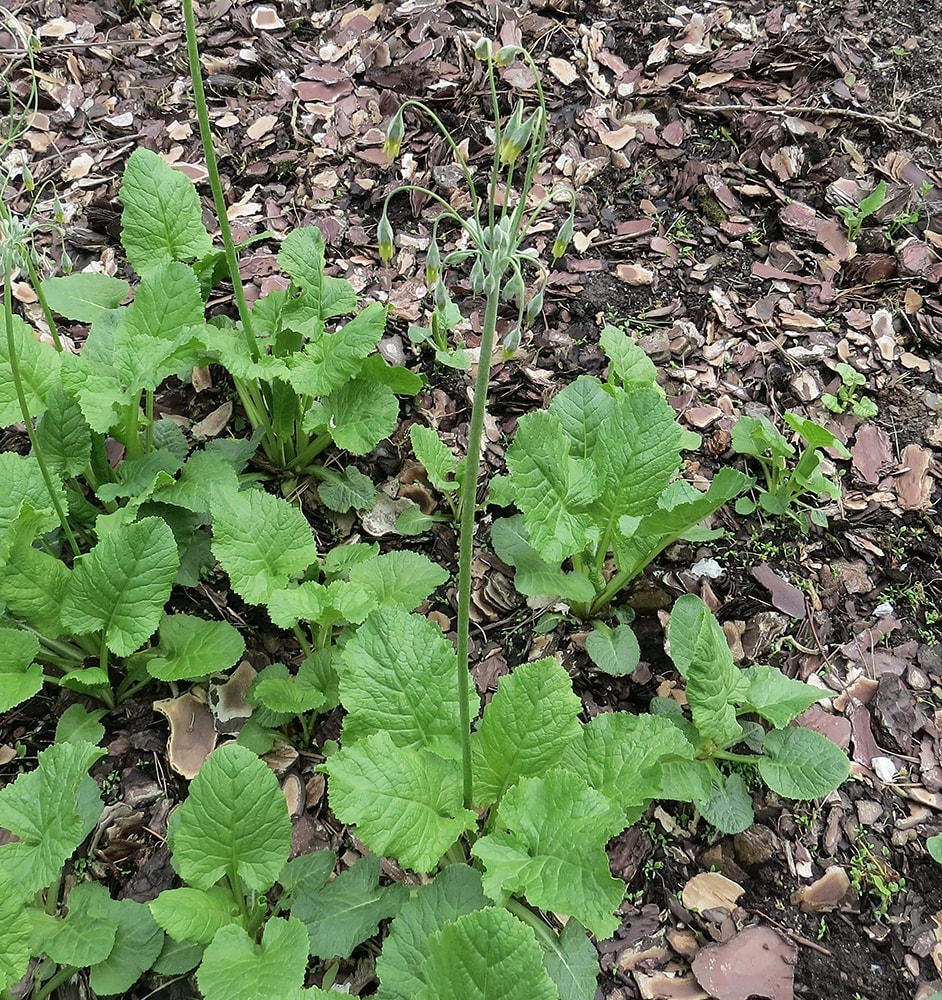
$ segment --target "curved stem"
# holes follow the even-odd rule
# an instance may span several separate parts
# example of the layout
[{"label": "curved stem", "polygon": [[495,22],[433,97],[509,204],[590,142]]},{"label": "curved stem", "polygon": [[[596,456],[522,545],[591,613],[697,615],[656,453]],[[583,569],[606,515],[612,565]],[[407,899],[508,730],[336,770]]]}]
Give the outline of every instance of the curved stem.
[{"label": "curved stem", "polygon": [[56,348],[59,352],[63,352],[63,347],[54,317],[46,296],[41,287],[41,283],[33,261],[31,253],[27,250],[24,256],[30,283],[39,301],[43,314]]},{"label": "curved stem", "polygon": [[560,948],[558,937],[546,924],[540,917],[513,897],[510,897],[505,904],[505,908],[523,922],[533,929],[541,945],[548,951],[557,952]]},{"label": "curved stem", "polygon": [[68,965],[61,968],[43,985],[43,987],[33,994],[34,1000],[44,1000],[51,995],[62,985],[74,976],[79,970],[79,966]]},{"label": "curved stem", "polygon": [[8,260],[4,272],[3,307],[8,352],[13,383],[33,454],[37,461],[47,490],[61,527],[75,557],[80,554],[80,550],[54,486],[52,478],[37,442],[32,420],[19,369],[13,325],[13,314],[11,285],[12,281],[12,270]]},{"label": "curved stem", "polygon": [[253,360],[258,360],[260,352],[254,333],[251,316],[245,296],[238,264],[238,258],[227,214],[227,208],[216,158],[200,64],[193,5],[193,0],[183,0],[188,60],[193,89],[195,107],[218,222],[233,290],[246,341]]},{"label": "curved stem", "polygon": [[462,752],[463,796],[465,808],[471,808],[473,796],[470,738],[470,686],[469,639],[472,568],[477,489],[481,460],[481,447],[486,411],[491,359],[493,353],[500,294],[500,274],[490,274],[470,423],[467,455],[460,497],[458,613],[457,618],[457,663]]}]

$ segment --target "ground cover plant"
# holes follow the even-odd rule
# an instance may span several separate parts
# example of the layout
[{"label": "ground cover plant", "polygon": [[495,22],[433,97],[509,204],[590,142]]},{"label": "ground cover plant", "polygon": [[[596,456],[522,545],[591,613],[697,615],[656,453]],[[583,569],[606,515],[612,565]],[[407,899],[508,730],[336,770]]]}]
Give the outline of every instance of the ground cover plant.
[{"label": "ground cover plant", "polygon": [[[658,96],[673,70],[645,60],[654,38],[681,43],[687,12],[616,43],[626,68],[640,51],[638,77],[617,82],[630,125],[605,116],[604,87],[621,72],[604,27],[573,57],[564,34],[509,20],[473,57],[478,31],[441,33],[440,16],[492,30],[464,9],[370,26],[352,9],[308,17],[264,8],[205,23],[200,125],[221,234],[203,256],[174,261],[195,274],[202,306],[196,355],[153,389],[131,389],[106,432],[98,495],[91,466],[34,478],[46,530],[30,537],[28,503],[19,504],[11,544],[87,577],[60,634],[17,611],[4,624],[31,655],[14,684],[44,684],[0,719],[2,838],[54,845],[58,877],[31,894],[12,879],[8,977],[25,970],[34,995],[66,994],[74,977],[98,994],[267,995],[641,997],[666,977],[721,998],[759,988],[749,934],[764,929],[763,956],[786,954],[785,1000],[814,982],[883,1000],[930,959],[897,951],[934,885],[920,845],[935,828],[916,765],[899,756],[933,704],[930,616],[902,599],[918,545],[931,560],[931,516],[880,536],[861,517],[861,475],[880,476],[883,496],[919,486],[919,449],[894,464],[880,435],[898,415],[882,371],[897,318],[874,318],[880,348],[867,353],[867,307],[844,280],[836,300],[788,277],[816,279],[810,245],[787,263],[777,211],[812,231],[796,159],[761,159],[736,112],[701,112]],[[400,400],[390,436],[352,459],[321,420],[321,396],[292,382],[300,355],[328,381],[333,361],[321,341],[334,337],[350,383],[377,370]],[[59,311],[80,284],[41,277],[49,263],[20,259],[10,312],[40,329],[58,314],[64,354],[90,326]],[[736,428],[763,413],[793,449],[773,475],[787,499],[775,513],[762,507],[760,455],[735,451]],[[835,387],[834,340],[847,334],[878,410],[874,425],[827,409],[820,391]],[[144,574],[111,568],[146,545],[141,526],[175,547],[176,575],[148,615]],[[197,720],[215,717],[227,740],[188,784],[163,766]],[[844,865],[851,885],[837,915],[799,914],[804,888],[831,864]],[[55,429],[16,407],[3,447],[35,458]],[[933,197],[915,179],[921,211],[904,235],[866,221],[856,238],[869,252],[931,226]],[[88,807],[59,821],[28,800],[64,773]],[[104,311],[119,310],[117,274],[137,300],[149,278],[102,254]],[[696,895],[694,871],[747,888],[741,907]],[[871,596],[876,570],[850,558],[881,545],[898,576]],[[420,46],[423,36],[437,48],[412,78],[399,48],[385,66],[384,45]],[[220,53],[237,59],[239,86],[273,86],[269,107],[218,75]],[[789,163],[798,173],[775,184],[790,200],[753,203],[765,175]],[[892,618],[919,616],[918,676]],[[194,173],[193,137],[174,151],[149,132],[144,143]],[[712,981],[709,958],[722,940],[739,988]],[[843,252],[833,202],[813,202],[834,254]],[[222,401],[235,404],[221,436],[193,422]],[[900,186],[889,172],[880,222],[905,215]],[[734,32],[706,19],[718,61],[729,56]],[[192,392],[189,363],[212,365],[213,390]],[[452,60],[433,87],[421,77],[437,51]],[[313,164],[330,165],[341,182],[323,195]],[[877,693],[847,670],[858,649],[864,674],[879,677]],[[928,767],[933,737],[924,729],[911,750]],[[450,138],[425,129],[420,92]],[[346,296],[351,310],[328,317],[317,302]],[[655,942],[677,965],[633,958]],[[685,961],[675,949],[676,922],[693,932]],[[74,932],[86,923],[101,931],[95,953]],[[283,202],[297,172],[314,192]],[[155,696],[171,720],[173,743],[149,706]],[[840,748],[850,719],[855,782]],[[783,411],[807,422],[804,452]],[[730,269],[755,260],[754,289]],[[124,165],[131,146],[91,156]],[[121,938],[120,914],[137,928],[134,948]],[[175,31],[177,6],[161,8],[163,30]],[[773,23],[756,29],[774,59]],[[881,759],[863,745],[871,717]],[[703,148],[719,157],[698,183]],[[191,62],[197,25],[185,10]],[[281,100],[298,87],[289,125]],[[873,190],[869,177],[836,193]],[[517,34],[537,40],[531,62]],[[56,734],[47,720],[71,705]],[[883,617],[862,632],[878,599]],[[787,35],[806,42],[800,16]],[[47,482],[66,503],[59,518]]]}]

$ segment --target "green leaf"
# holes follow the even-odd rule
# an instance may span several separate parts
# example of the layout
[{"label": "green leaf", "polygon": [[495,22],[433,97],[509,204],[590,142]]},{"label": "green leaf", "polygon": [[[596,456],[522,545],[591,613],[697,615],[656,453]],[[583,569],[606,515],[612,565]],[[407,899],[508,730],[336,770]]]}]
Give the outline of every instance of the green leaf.
[{"label": "green leaf", "polygon": [[376,500],[376,489],[371,479],[354,466],[348,466],[341,474],[325,471],[321,474],[328,473],[318,487],[318,494],[323,504],[331,510],[342,514],[350,510],[365,511],[373,510]]},{"label": "green leaf", "polygon": [[591,601],[595,595],[595,588],[588,578],[576,572],[563,572],[558,565],[544,560],[529,542],[521,514],[496,520],[491,527],[491,539],[495,552],[502,560],[515,568],[514,585],[521,593],[530,596],[555,596],[569,601],[584,603]]},{"label": "green leaf", "polygon": [[168,841],[172,850],[174,867],[185,881],[195,888],[209,889],[225,876],[240,877],[248,889],[265,892],[274,884],[288,856],[290,845],[291,825],[284,796],[272,771],[250,751],[240,746],[231,744],[218,748],[208,759],[192,782],[188,798],[171,816],[168,828]]},{"label": "green leaf", "polygon": [[[29,413],[35,419],[46,410],[46,400],[57,387],[60,364],[59,354],[51,345],[42,343],[37,338],[32,328],[14,313],[8,320],[12,320],[14,349],[20,377]],[[5,327],[0,332],[0,428],[24,420],[15,387]]]},{"label": "green leaf", "polygon": [[332,438],[337,445],[355,455],[365,455],[382,440],[390,436],[395,428],[399,413],[399,405],[396,395],[387,385],[361,378],[353,378],[324,398],[324,405]]},{"label": "green leaf", "polygon": [[429,954],[420,971],[426,984],[411,1000],[557,1000],[558,994],[543,965],[543,955],[533,930],[502,908],[488,907],[462,915],[429,938]]},{"label": "green leaf", "polygon": [[581,700],[573,693],[571,680],[565,669],[552,656],[538,661],[521,664],[511,673],[501,678],[497,690],[485,711],[477,731],[472,734],[475,805],[486,806],[500,801],[505,792],[521,778],[543,775],[559,761],[566,749],[580,734],[579,714],[582,710]]},{"label": "green leaf", "polygon": [[190,941],[208,945],[220,928],[240,921],[240,910],[229,890],[219,886],[204,890],[186,887],[165,890],[147,904],[156,923],[173,939],[179,942]]},{"label": "green leaf", "polygon": [[933,859],[942,866],[942,834],[938,834],[927,838],[925,846],[928,852]]},{"label": "green leaf", "polygon": [[61,478],[75,477],[83,472],[90,461],[92,441],[90,429],[77,402],[67,394],[60,385],[47,395],[48,408],[37,423],[35,435],[36,445],[50,470]]},{"label": "green leaf", "polygon": [[213,527],[213,552],[229,576],[234,590],[250,603],[264,603],[274,591],[285,587],[292,575],[299,573],[317,560],[317,554],[311,529],[302,512],[286,501],[258,490],[249,490],[234,494],[219,495],[212,503]]},{"label": "green leaf", "polygon": [[33,926],[32,950],[38,954],[45,954],[59,965],[83,967],[97,964],[108,957],[114,946],[117,933],[117,920],[88,912],[82,902],[88,894],[82,891],[99,888],[96,883],[84,883],[75,887],[70,894],[69,912],[66,917],[58,919],[37,909],[30,912]]},{"label": "green leaf", "polygon": [[308,957],[308,941],[305,926],[293,916],[287,919],[273,918],[265,925],[260,943],[256,943],[241,927],[233,924],[221,928],[206,949],[196,977],[198,986],[205,1000],[258,1000],[262,997],[293,999],[302,988]]},{"label": "green leaf", "polygon": [[315,227],[303,227],[291,231],[282,243],[278,255],[278,263],[303,291],[306,300],[312,303],[321,322],[327,318],[352,312],[357,306],[356,294],[348,281],[324,276],[324,241],[320,230]]},{"label": "green leaf", "polygon": [[298,715],[311,711],[321,711],[333,705],[327,688],[331,658],[330,649],[314,652],[301,663],[294,677],[274,678],[263,677],[257,680],[251,690],[251,698],[272,711]]},{"label": "green leaf", "polygon": [[621,712],[607,712],[599,715],[581,727],[579,737],[568,747],[558,765],[583,777],[586,782],[616,804],[634,821],[635,814],[660,794],[662,770],[666,759],[692,757],[694,750],[682,733],[669,718],[651,714],[637,715]]},{"label": "green leaf", "polygon": [[211,240],[203,225],[200,201],[194,185],[183,173],[170,167],[155,153],[141,147],[133,151],[127,162],[120,190],[120,197],[123,204],[121,241],[129,261],[139,275],[160,262],[199,259],[212,249]]},{"label": "green leaf", "polygon": [[674,604],[668,629],[671,656],[677,668],[686,679],[686,693],[695,724],[703,738],[723,748],[732,744],[742,737],[742,729],[737,720],[737,708],[747,697],[749,681],[735,665],[725,636],[716,619],[700,599],[692,595],[684,595]]},{"label": "green leaf", "polygon": [[92,764],[106,753],[104,749],[85,743],[55,743],[39,754],[37,769],[19,775],[13,782],[0,789],[0,824],[20,839],[0,846],[0,869],[5,869],[24,898],[50,885],[59,875],[64,864],[88,834],[99,817],[101,808],[97,787],[86,774]]},{"label": "green leaf", "polygon": [[[758,458],[765,458],[767,451],[787,459],[794,456],[795,450],[783,435],[779,432],[768,418],[761,416],[740,416],[733,426],[731,433],[731,445],[736,452]],[[786,422],[789,422],[786,414]]]},{"label": "green leaf", "polygon": [[348,578],[351,582],[359,584],[373,593],[380,607],[395,607],[410,611],[417,607],[449,579],[449,572],[420,553],[404,550],[395,550],[367,561],[361,562],[349,570]]},{"label": "green leaf", "polygon": [[376,1000],[412,1000],[425,985],[421,970],[429,954],[429,938],[447,924],[463,915],[490,905],[483,893],[480,873],[469,866],[456,864],[445,867],[432,881],[413,890],[413,897],[404,904],[392,923],[381,953],[377,960],[376,970],[381,985]]},{"label": "green leaf", "polygon": [[225,621],[208,621],[185,614],[164,615],[160,623],[159,644],[154,657],[148,657],[146,662],[148,673],[159,680],[170,681],[201,678],[218,671],[224,671],[234,665],[244,652],[245,642],[238,630]]},{"label": "green leaf", "polygon": [[127,656],[141,646],[156,630],[176,575],[179,563],[177,547],[171,530],[161,518],[149,517],[134,523],[120,526],[108,534],[88,553],[76,559],[62,607],[62,622],[66,628],[80,635],[102,630],[109,650],[120,656]]},{"label": "green leaf", "polygon": [[777,729],[783,728],[794,718],[821,698],[822,692],[810,685],[787,677],[777,668],[758,665],[743,671],[750,685],[745,703],[741,709],[742,713],[753,712],[768,720]]},{"label": "green leaf", "polygon": [[613,629],[604,626],[600,629],[598,625],[586,636],[586,651],[593,663],[602,671],[614,676],[630,675],[636,668],[640,660],[640,647],[633,631],[629,625],[620,625]]},{"label": "green leaf", "polygon": [[338,857],[330,850],[320,850],[297,856],[287,862],[278,880],[289,901],[302,895],[320,890],[328,880],[333,871]]},{"label": "green leaf", "polygon": [[90,324],[103,312],[118,307],[127,297],[130,291],[130,284],[124,279],[98,272],[79,272],[61,277],[51,277],[40,281],[40,287],[51,310],[69,319]]},{"label": "green leaf", "polygon": [[[454,648],[437,625],[425,618],[396,609],[382,609],[371,614],[346,644],[341,655],[345,666],[340,673],[340,696],[347,713],[344,721],[343,738],[346,746],[371,734],[384,733],[397,746],[415,748],[429,747],[450,756],[456,756],[460,742],[460,713],[456,679],[457,664]],[[471,717],[476,715],[472,695]]]},{"label": "green leaf", "polygon": [[0,628],[0,690],[0,712],[5,712],[30,698],[41,690],[44,680],[42,667],[33,661],[39,652],[39,642],[37,637],[31,633],[22,630],[9,628]]},{"label": "green leaf", "polygon": [[[0,573],[0,597],[9,613],[22,619],[41,634],[50,637],[59,636],[63,630],[60,626],[61,611],[71,572],[62,561],[33,546],[36,525],[42,522],[44,515],[38,514],[27,503],[6,537],[11,540],[10,560]],[[14,644],[9,652],[13,655],[17,648]],[[4,663],[4,655],[0,651],[0,663]]]},{"label": "green leaf", "polygon": [[554,770],[542,777],[522,779],[507,792],[498,808],[495,832],[476,841],[471,853],[485,864],[484,890],[494,901],[501,900],[506,893],[525,896],[530,903],[545,910],[566,913],[576,917],[599,938],[611,936],[620,923],[613,913],[624,897],[624,884],[611,876],[605,847],[609,839],[624,828],[622,817],[602,794],[589,787],[581,777],[564,770]]},{"label": "green leaf", "polygon": [[839,747],[825,736],[802,727],[793,726],[768,732],[763,745],[763,755],[757,759],[759,771],[763,779],[772,790],[786,798],[807,800],[821,798],[838,787],[849,776],[849,765],[847,757]]},{"label": "green leaf", "polygon": [[6,871],[0,865],[0,990],[7,990],[16,983],[26,974],[31,956],[30,943],[32,929],[27,909],[23,905],[25,894]]},{"label": "green leaf", "polygon": [[106,709],[87,710],[80,704],[76,703],[69,706],[59,718],[55,732],[55,742],[86,742],[93,745],[99,743],[103,737],[105,731],[99,720],[106,714]]},{"label": "green leaf", "polygon": [[541,940],[544,950],[544,967],[556,986],[560,1000],[594,1000],[599,969],[599,954],[587,936],[585,930],[577,920],[569,919],[558,937],[551,945]]},{"label": "green leaf", "polygon": [[611,416],[616,407],[615,399],[605,390],[597,379],[589,376],[581,376],[555,396],[548,411],[557,418],[570,443],[570,452],[578,458],[592,459],[598,443],[599,432],[605,419]]},{"label": "green leaf", "polygon": [[539,411],[520,418],[516,437],[506,456],[518,507],[522,510],[530,542],[542,558],[552,563],[559,563],[569,556],[597,542],[599,533],[587,508],[601,491],[602,481],[592,461],[574,459],[559,419],[550,413]]},{"label": "green leaf", "polygon": [[[15,537],[28,527],[31,534],[26,540],[30,543],[41,534],[55,529],[59,524],[38,462],[34,456],[23,456],[13,452],[0,452],[0,480],[5,485],[0,494],[0,563],[5,562]],[[65,493],[60,484],[55,485],[57,498],[64,509],[66,501]],[[16,521],[23,516],[20,528],[16,530]]]},{"label": "green leaf", "polygon": [[783,419],[788,426],[802,437],[810,448],[821,448],[834,450],[844,460],[851,458],[850,453],[842,441],[826,428],[814,421],[792,412],[787,412]]},{"label": "green leaf", "polygon": [[599,344],[611,361],[610,370],[625,388],[640,386],[652,386],[656,383],[657,368],[639,345],[621,329],[608,324],[600,333]]},{"label": "green leaf", "polygon": [[205,946],[192,942],[186,942],[180,943],[165,935],[162,951],[151,967],[153,972],[162,976],[179,976],[191,971],[198,965],[202,958]]},{"label": "green leaf", "polygon": [[414,423],[410,428],[410,438],[416,459],[424,466],[430,483],[437,489],[446,493],[453,492],[459,487],[455,477],[458,466],[458,460],[448,447],[443,443],[437,433],[430,428]]},{"label": "green leaf", "polygon": [[360,943],[377,933],[380,921],[394,916],[398,911],[408,890],[402,885],[379,886],[381,865],[380,858],[369,854],[318,890],[295,895],[291,913],[306,925],[310,941],[310,955],[327,960],[333,957],[348,958]]},{"label": "green leaf", "polygon": [[329,775],[328,791],[331,808],[341,822],[356,824],[358,837],[376,853],[396,857],[402,865],[420,872],[431,871],[446,851],[463,833],[476,825],[477,814],[463,808],[460,768],[457,761],[445,759],[434,754],[397,746],[386,732],[378,732],[332,755],[322,767]]},{"label": "green leaf", "polygon": [[751,798],[745,782],[741,775],[734,772],[726,776],[714,770],[712,792],[708,799],[695,801],[698,810],[705,820],[725,834],[734,834],[739,833],[751,826],[755,820]]}]

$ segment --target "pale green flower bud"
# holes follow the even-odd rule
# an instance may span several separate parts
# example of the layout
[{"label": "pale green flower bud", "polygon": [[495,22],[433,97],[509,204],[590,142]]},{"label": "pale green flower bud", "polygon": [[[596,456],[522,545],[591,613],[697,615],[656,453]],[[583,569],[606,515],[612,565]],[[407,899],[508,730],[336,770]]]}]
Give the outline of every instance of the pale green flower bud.
[{"label": "pale green flower bud", "polygon": [[487,61],[491,58],[492,52],[492,43],[490,39],[482,35],[477,42],[474,49],[474,54],[476,58],[482,61]]},{"label": "pale green flower bud", "polygon": [[27,164],[24,163],[22,167],[22,177],[26,191],[32,193],[35,188],[35,180]]},{"label": "pale green flower bud", "polygon": [[504,338],[502,344],[502,353],[505,359],[511,357],[520,346],[521,338],[521,331],[519,326],[515,326]]},{"label": "pale green flower bud", "polygon": [[508,65],[523,51],[522,47],[517,45],[505,45],[498,50],[496,58],[496,64],[501,67]]},{"label": "pale green flower bud", "polygon": [[447,289],[444,282],[439,282],[435,285],[434,292],[434,301],[436,310],[444,311],[448,307],[450,300]]},{"label": "pale green flower bud", "polygon": [[385,211],[380,220],[377,231],[378,249],[381,260],[386,264],[392,261],[394,254],[394,236],[392,228]]},{"label": "pale green flower bud", "polygon": [[501,295],[502,300],[507,302],[512,301],[520,302],[525,292],[525,287],[522,277],[518,272],[514,272],[504,285]]},{"label": "pale green flower bud", "polygon": [[485,286],[486,277],[483,262],[479,256],[472,267],[470,274],[470,283],[473,292],[478,295],[483,293]]},{"label": "pale green flower bud", "polygon": [[439,280],[441,272],[441,259],[437,242],[433,236],[426,256],[425,269],[425,274],[426,282],[429,287],[434,287]]},{"label": "pale green flower bud", "polygon": [[391,159],[393,159],[399,154],[404,136],[404,127],[403,112],[400,108],[393,117],[388,125],[385,140],[383,146],[384,153]]},{"label": "pale green flower bud", "polygon": [[574,217],[571,212],[560,228],[553,245],[552,250],[552,255],[555,261],[565,253],[572,238],[574,230]]},{"label": "pale green flower bud", "polygon": [[533,296],[527,305],[525,316],[525,322],[528,324],[532,323],[542,312],[544,303],[544,294],[542,290]]}]

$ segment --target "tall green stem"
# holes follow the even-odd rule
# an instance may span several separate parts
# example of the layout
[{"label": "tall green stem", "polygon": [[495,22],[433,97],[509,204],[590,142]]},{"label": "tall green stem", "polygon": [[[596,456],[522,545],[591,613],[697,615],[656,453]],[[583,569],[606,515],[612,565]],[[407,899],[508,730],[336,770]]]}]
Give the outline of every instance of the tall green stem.
[{"label": "tall green stem", "polygon": [[253,329],[251,316],[245,296],[240,275],[236,250],[228,220],[226,203],[216,158],[200,64],[193,4],[193,0],[183,0],[188,59],[193,88],[194,99],[207,169],[230,277],[246,341],[253,360],[257,360],[260,353]]},{"label": "tall green stem", "polygon": [[459,704],[462,745],[463,796],[465,808],[471,808],[473,799],[473,787],[470,740],[470,675],[469,638],[473,548],[478,482],[481,460],[481,446],[485,421],[491,362],[496,334],[500,289],[500,275],[493,272],[490,277],[481,337],[480,350],[470,422],[467,457],[460,499],[458,612],[457,617],[457,649]]},{"label": "tall green stem", "polygon": [[12,296],[12,270],[8,261],[4,269],[3,309],[5,323],[8,352],[14,386],[33,454],[37,461],[45,484],[63,532],[75,556],[80,555],[80,550],[54,486],[52,478],[37,442],[27,399],[24,391],[19,369],[13,325]]}]

